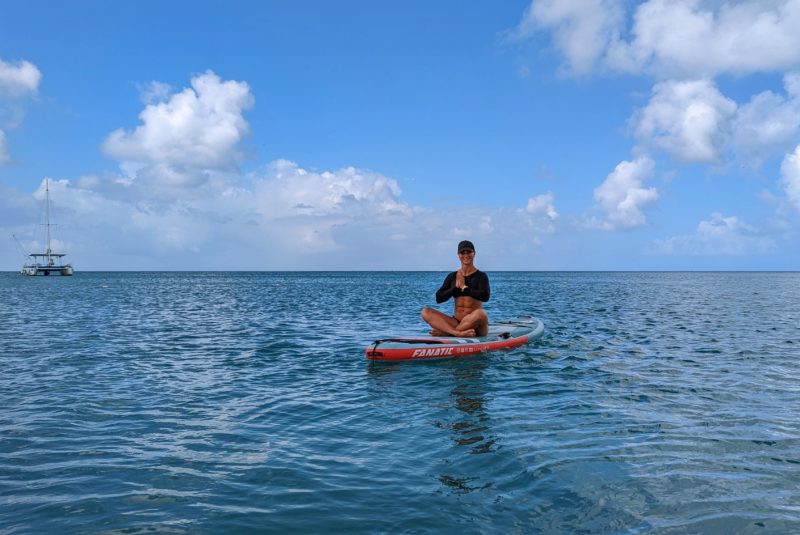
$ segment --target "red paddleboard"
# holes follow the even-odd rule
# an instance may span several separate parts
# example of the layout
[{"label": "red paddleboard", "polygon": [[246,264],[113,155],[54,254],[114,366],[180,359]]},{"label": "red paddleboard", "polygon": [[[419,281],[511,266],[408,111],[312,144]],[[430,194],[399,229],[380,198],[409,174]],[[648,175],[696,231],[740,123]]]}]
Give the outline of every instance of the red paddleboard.
[{"label": "red paddleboard", "polygon": [[513,320],[491,323],[487,336],[470,338],[427,336],[400,338],[391,338],[376,340],[365,350],[366,358],[371,361],[387,361],[428,360],[460,357],[493,350],[514,348],[541,337],[545,327],[540,320],[531,316],[519,316]]}]

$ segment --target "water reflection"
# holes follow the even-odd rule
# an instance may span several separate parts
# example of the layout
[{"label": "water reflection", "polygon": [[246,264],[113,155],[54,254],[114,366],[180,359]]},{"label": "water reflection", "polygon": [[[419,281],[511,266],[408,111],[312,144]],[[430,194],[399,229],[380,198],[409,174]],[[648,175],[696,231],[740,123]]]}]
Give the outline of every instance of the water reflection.
[{"label": "water reflection", "polygon": [[490,418],[486,410],[486,401],[485,396],[486,386],[483,376],[483,372],[486,368],[485,359],[478,358],[484,363],[472,365],[466,368],[458,368],[454,369],[453,377],[455,384],[451,392],[454,407],[458,410],[455,421],[450,423],[436,422],[437,426],[450,429],[454,434],[454,443],[458,446],[471,446],[469,453],[478,454],[494,451],[495,438],[490,435]]},{"label": "water reflection", "polygon": [[[495,461],[475,456],[498,453],[497,434],[487,407],[487,399],[491,398],[490,387],[486,374],[490,361],[485,354],[461,359],[405,363],[386,363],[370,364],[367,369],[381,401],[375,404],[395,409],[399,406],[410,407],[419,402],[436,411],[432,426],[446,433],[437,435],[439,439],[425,448],[429,451],[437,451],[440,459],[432,476],[440,482],[445,493],[465,494],[495,486],[495,481],[486,481],[486,465]],[[424,399],[419,395],[424,392]]]},{"label": "water reflection", "polygon": [[493,482],[484,480],[471,472],[481,473],[486,471],[478,469],[484,463],[475,463],[463,455],[466,447],[466,453],[472,455],[492,453],[496,452],[496,437],[491,427],[492,422],[486,407],[486,394],[488,389],[484,374],[488,364],[483,356],[453,362],[452,371],[453,388],[450,393],[452,405],[456,410],[446,413],[452,417],[444,421],[438,419],[434,424],[439,428],[452,431],[452,441],[456,448],[442,461],[449,471],[438,476],[439,481],[451,492],[464,494],[493,487]]}]

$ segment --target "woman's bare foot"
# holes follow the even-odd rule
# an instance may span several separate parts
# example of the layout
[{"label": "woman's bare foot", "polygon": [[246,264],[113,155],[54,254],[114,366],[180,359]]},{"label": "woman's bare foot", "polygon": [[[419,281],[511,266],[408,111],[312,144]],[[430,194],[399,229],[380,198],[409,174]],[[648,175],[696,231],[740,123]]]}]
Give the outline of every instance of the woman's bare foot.
[{"label": "woman's bare foot", "polygon": [[432,329],[429,334],[432,336],[437,336],[441,337],[446,336],[453,336],[448,333],[437,329]]},{"label": "woman's bare foot", "polygon": [[470,329],[459,331],[454,332],[456,333],[450,333],[436,329],[432,329],[429,333],[431,336],[446,337],[475,337],[476,333],[475,329]]}]

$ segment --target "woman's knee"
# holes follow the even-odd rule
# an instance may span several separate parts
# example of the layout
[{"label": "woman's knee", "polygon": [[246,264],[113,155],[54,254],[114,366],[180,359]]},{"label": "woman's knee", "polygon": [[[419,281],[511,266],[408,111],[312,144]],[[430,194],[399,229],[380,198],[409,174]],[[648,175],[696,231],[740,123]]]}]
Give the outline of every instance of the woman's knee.
[{"label": "woman's knee", "polygon": [[468,316],[470,320],[478,322],[488,321],[488,316],[486,312],[482,309],[478,309],[471,312]]}]

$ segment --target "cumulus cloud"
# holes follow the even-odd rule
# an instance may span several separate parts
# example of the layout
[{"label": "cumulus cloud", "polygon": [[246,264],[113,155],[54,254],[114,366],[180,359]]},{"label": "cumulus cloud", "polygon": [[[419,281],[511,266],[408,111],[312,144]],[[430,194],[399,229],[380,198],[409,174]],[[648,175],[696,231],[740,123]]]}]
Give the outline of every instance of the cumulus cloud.
[{"label": "cumulus cloud", "polygon": [[740,105],[721,94],[713,82],[707,79],[688,81],[666,81],[655,85],[649,103],[633,115],[630,121],[634,133],[642,148],[663,150],[680,163],[722,164],[729,155],[754,168],[760,166],[764,159],[786,151],[796,144],[800,130],[800,73],[789,73],[784,76],[784,94],[766,91],[755,95],[747,102]]},{"label": "cumulus cloud", "polygon": [[795,142],[800,122],[800,76],[791,73],[785,76],[786,97],[767,91],[756,95],[740,108],[717,89],[712,80],[720,74],[744,75],[759,72],[784,72],[800,69],[800,0],[745,0],[734,2],[719,2],[695,0],[646,0],[627,12],[625,0],[536,0],[528,7],[513,34],[520,39],[529,38],[537,32],[548,32],[564,61],[563,70],[575,74],[585,74],[599,70],[651,75],[664,81],[655,85],[649,104],[634,114],[631,121],[636,138],[644,148],[664,150],[680,162],[721,164],[727,148],[753,165]]},{"label": "cumulus cloud", "polygon": [[697,0],[650,0],[640,3],[632,13],[625,13],[626,0],[535,0],[526,11],[513,35],[525,38],[537,31],[551,31],[556,48],[563,55],[567,71],[583,74],[595,68],[639,74],[646,73],[662,78],[695,78],[712,77],[723,73],[744,74],[759,72],[792,70],[800,65],[800,0],[746,0],[735,2],[712,2]]},{"label": "cumulus cloud", "polygon": [[555,195],[551,192],[529,198],[525,210],[532,228],[539,233],[553,233],[555,230],[555,222],[559,219],[559,215],[555,207]]},{"label": "cumulus cloud", "polygon": [[606,220],[601,220],[594,218],[587,221],[587,227],[608,230],[630,229],[644,226],[647,222],[643,210],[658,199],[659,194],[656,188],[643,188],[643,182],[653,177],[655,165],[652,159],[646,156],[642,156],[632,161],[624,161],[617,165],[615,169],[594,192],[594,197],[598,204],[606,213]]},{"label": "cumulus cloud", "polygon": [[[554,233],[558,217],[552,192],[531,197],[526,206],[497,208],[474,206],[440,209],[414,206],[404,201],[396,180],[376,172],[350,167],[329,171],[311,171],[287,160],[278,160],[249,175],[237,177],[235,183],[209,185],[200,196],[177,199],[155,199],[131,197],[119,193],[123,185],[109,184],[109,177],[88,176],[76,181],[50,180],[51,196],[60,231],[66,231],[65,245],[75,262],[83,257],[84,269],[117,268],[121,265],[135,269],[401,269],[441,268],[454,262],[453,245],[463,238],[475,239],[487,258],[504,258],[512,251],[535,249],[543,236]],[[7,199],[0,198],[0,213],[9,208]],[[40,199],[44,193],[43,184],[34,195]]]},{"label": "cumulus cloud", "polygon": [[[638,145],[634,152],[664,151],[679,163],[725,164],[732,157],[751,167],[759,167],[764,160],[796,145],[800,126],[800,26],[800,0],[739,0],[732,2],[712,0],[647,0],[633,3],[626,0],[536,0],[530,3],[512,36],[522,41],[538,34],[548,34],[562,61],[562,71],[582,76],[599,71],[651,76],[657,79],[648,103],[631,116],[629,123]],[[595,199],[608,216],[604,220],[588,219],[588,227],[611,229],[633,228],[646,223],[642,208],[658,198],[657,191],[625,178],[638,175],[622,169],[633,164],[625,161],[595,192]],[[765,72],[784,72],[784,94],[764,91],[738,103],[722,93],[715,84],[715,78],[726,73],[740,76]],[[794,199],[793,155],[785,159],[781,183],[790,200]]]},{"label": "cumulus cloud", "polygon": [[752,97],[750,101],[739,107],[732,125],[733,136],[732,145],[737,153],[759,162],[777,151],[786,151],[796,139],[800,125],[800,74],[790,73],[784,76],[785,95],[777,94],[771,91],[765,91]]},{"label": "cumulus cloud", "polygon": [[400,200],[401,192],[396,181],[379,174],[350,167],[331,172],[312,172],[299,167],[296,163],[285,160],[278,160],[268,166],[263,180],[259,182],[256,192],[261,213],[270,218],[277,218],[301,215],[320,216],[340,214],[357,215],[364,215],[381,218],[396,215],[409,215],[410,207]]},{"label": "cumulus cloud", "polygon": [[693,80],[691,81],[669,81],[655,84],[649,104],[634,115],[633,120],[635,135],[645,146],[658,148],[666,151],[681,162],[719,163],[722,159],[721,152],[731,120],[737,108],[736,103],[722,95],[710,80]]},{"label": "cumulus cloud", "polygon": [[737,255],[765,253],[776,251],[776,244],[773,239],[765,235],[758,229],[746,223],[735,216],[727,216],[714,212],[709,220],[700,222],[694,234],[675,236],[654,242],[651,252],[658,254],[679,255]]},{"label": "cumulus cloud", "polygon": [[237,145],[250,131],[249,125],[242,114],[255,103],[247,83],[234,81],[223,81],[211,71],[192,78],[191,86],[165,100],[165,85],[152,84],[144,98],[158,101],[147,105],[139,117],[143,123],[132,131],[116,130],[107,137],[102,146],[105,153],[119,161],[124,172],[133,180],[139,180],[158,187],[194,188],[223,173],[235,170],[241,157]]},{"label": "cumulus cloud", "polygon": [[433,209],[405,203],[396,181],[381,174],[350,167],[335,171],[315,172],[304,169],[294,162],[279,160],[269,165],[263,174],[255,180],[256,210],[261,220],[270,222],[268,226],[281,229],[271,239],[292,244],[294,248],[324,251],[342,250],[348,243],[359,243],[362,248],[367,235],[378,241],[367,245],[368,249],[396,248],[401,243],[410,250],[434,250],[439,247],[452,248],[451,242],[466,238],[482,238],[499,243],[519,242],[522,235],[528,238],[522,242],[538,244],[541,236],[554,233],[557,216],[554,194],[548,193],[532,197],[524,208],[500,208],[462,207],[455,209]]},{"label": "cumulus cloud", "polygon": [[526,11],[521,22],[511,36],[516,39],[524,39],[531,36],[538,30],[552,30],[556,46],[565,57],[567,65],[564,70],[569,73],[584,74],[592,70],[615,39],[624,21],[622,6],[618,0],[537,0],[532,3]]},{"label": "cumulus cloud", "polygon": [[[141,89],[144,102],[140,125],[131,130],[118,129],[106,138],[102,150],[119,162],[121,173],[50,181],[51,196],[60,229],[81,239],[63,241],[79,269],[283,269],[413,269],[449,266],[454,262],[453,244],[466,237],[479,241],[488,258],[505,258],[511,246],[516,250],[537,246],[542,236],[554,233],[558,214],[553,193],[532,196],[524,206],[500,208],[474,206],[440,209],[409,205],[403,198],[397,180],[380,173],[351,166],[333,170],[313,171],[288,160],[277,160],[245,176],[239,169],[239,144],[250,129],[243,115],[254,103],[246,82],[224,81],[210,71],[191,79],[191,87],[175,92],[164,84],[152,83]],[[21,195],[0,197],[0,214],[16,209],[9,199],[26,197]],[[44,196],[43,184],[33,196]]]},{"label": "cumulus cloud", "polygon": [[388,234],[397,234],[408,223],[413,209],[401,200],[401,192],[396,181],[380,174],[349,167],[334,171],[316,172],[304,169],[295,163],[287,160],[277,160],[269,165],[261,176],[255,180],[255,209],[261,221],[271,221],[270,226],[281,229],[272,239],[282,241],[288,239],[295,248],[319,251],[340,249],[340,245],[333,233],[352,232],[359,227],[367,225],[389,229]]},{"label": "cumulus cloud", "polygon": [[[180,264],[181,255],[200,252],[216,241],[226,241],[225,228],[218,225],[217,201],[211,198],[198,202],[149,203],[134,199],[114,198],[88,187],[85,181],[72,181],[65,179],[43,179],[31,197],[41,203],[45,195],[45,180],[49,180],[52,219],[56,224],[54,235],[76,262],[85,269],[92,264],[102,269],[194,269],[191,264],[195,259],[187,255],[187,261]],[[42,245],[43,237],[27,228],[14,229],[28,250]],[[27,215],[28,221],[42,210],[38,209]],[[204,213],[203,208],[213,207],[212,213]],[[240,209],[247,210],[243,204]]]},{"label": "cumulus cloud", "polygon": [[6,131],[18,127],[25,114],[25,109],[21,101],[27,97],[36,96],[41,78],[41,74],[37,67],[28,61],[22,61],[15,64],[6,62],[0,59],[0,165],[10,164],[11,158],[6,147]]},{"label": "cumulus cloud", "polygon": [[789,73],[784,76],[785,95],[767,91],[755,95],[747,102],[740,105],[722,94],[711,80],[667,81],[656,84],[647,105],[634,113],[630,121],[633,133],[643,148],[663,150],[681,163],[722,164],[730,154],[753,167],[758,167],[764,159],[786,150],[796,142],[800,128],[800,74]]},{"label": "cumulus cloud", "polygon": [[800,212],[800,146],[798,146],[793,153],[788,154],[784,159],[781,166],[781,184],[785,191],[789,202]]},{"label": "cumulus cloud", "polygon": [[756,72],[792,70],[800,64],[800,0],[751,0],[710,4],[699,0],[649,0],[639,5],[633,18],[629,41],[615,40],[608,48],[606,65],[611,68],[634,73],[647,72],[666,77],[707,77],[725,73],[746,74]]},{"label": "cumulus cloud", "polygon": [[22,61],[15,64],[5,62],[0,59],[0,96],[18,98],[33,95],[37,93],[39,84],[41,80],[41,74],[37,67],[28,61]]}]

